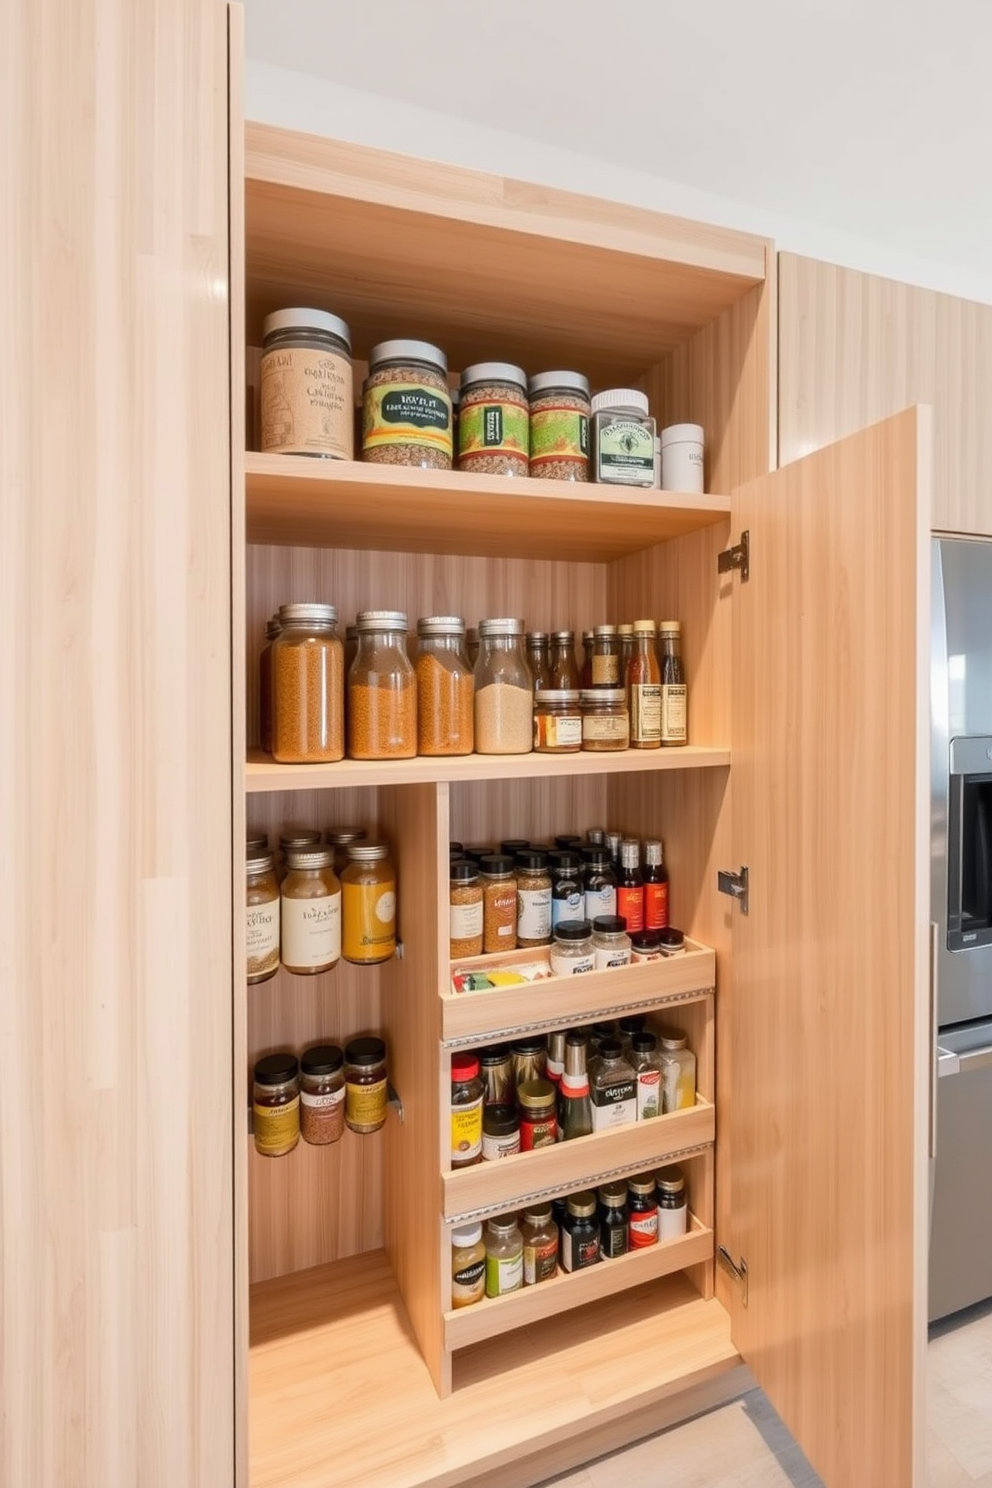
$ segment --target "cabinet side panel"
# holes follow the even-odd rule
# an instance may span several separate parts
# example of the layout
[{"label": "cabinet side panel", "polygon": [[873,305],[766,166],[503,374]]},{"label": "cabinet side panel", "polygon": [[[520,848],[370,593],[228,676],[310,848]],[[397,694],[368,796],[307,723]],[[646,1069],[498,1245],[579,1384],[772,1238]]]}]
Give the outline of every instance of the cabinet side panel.
[{"label": "cabinet side panel", "polygon": [[219,0],[29,0],[4,5],[0,58],[5,324],[0,360],[1,593],[7,646],[0,664],[6,712],[0,790],[4,843],[0,922],[6,976],[0,1011],[4,1074],[0,1087],[0,1482],[37,1488],[171,1488],[234,1481],[234,1325],[232,1127],[231,469],[229,405],[227,7]]}]

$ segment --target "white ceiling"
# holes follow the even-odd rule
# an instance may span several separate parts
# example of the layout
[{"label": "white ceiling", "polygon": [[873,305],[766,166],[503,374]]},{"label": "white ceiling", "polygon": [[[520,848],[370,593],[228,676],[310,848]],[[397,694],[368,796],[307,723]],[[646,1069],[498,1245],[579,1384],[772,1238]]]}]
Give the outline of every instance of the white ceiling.
[{"label": "white ceiling", "polygon": [[248,58],[449,117],[453,131],[461,121],[576,153],[608,167],[619,165],[983,276],[992,275],[992,0],[626,0],[475,0],[363,0],[245,0]]}]

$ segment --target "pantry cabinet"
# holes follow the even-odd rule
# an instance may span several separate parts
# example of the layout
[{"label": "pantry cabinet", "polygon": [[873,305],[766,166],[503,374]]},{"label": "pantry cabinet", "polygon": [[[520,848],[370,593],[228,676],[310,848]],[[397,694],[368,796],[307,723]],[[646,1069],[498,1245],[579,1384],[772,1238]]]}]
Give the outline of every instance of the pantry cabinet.
[{"label": "pantry cabinet", "polygon": [[[236,1068],[247,1074],[259,1053],[374,1030],[386,1035],[396,1099],[383,1132],[271,1161],[256,1156],[236,1094],[239,1317],[236,1356],[248,1369],[237,1412],[241,1483],[527,1484],[739,1388],[744,1358],[831,1486],[921,1481],[927,1013],[922,872],[926,758],[922,714],[930,455],[927,411],[911,411],[773,473],[775,286],[770,245],[758,239],[367,149],[249,124],[233,223],[244,224],[244,262],[234,253],[233,406],[246,411],[249,445],[234,497],[246,544],[233,552],[235,646],[245,656],[234,711],[234,767],[246,790],[240,829],[362,824],[388,837],[398,868],[402,957],[381,966],[235,987]],[[690,746],[654,755],[481,757],[282,767],[256,751],[256,665],[266,619],[282,600],[328,599],[346,616],[375,605],[423,613],[514,614],[543,629],[669,613],[682,619],[690,690]],[[302,303],[329,309],[349,322],[359,363],[383,336],[423,336],[446,349],[451,367],[501,356],[530,368],[578,367],[598,384],[643,386],[660,422],[700,421],[708,436],[707,497],[263,456],[250,448],[261,319],[269,310]],[[586,830],[596,825],[664,836],[674,919],[692,940],[686,958],[512,992],[452,994],[447,956],[447,841]],[[699,1055],[699,1104],[690,1111],[480,1168],[448,1171],[445,1138],[450,1051],[528,1029],[560,1027],[636,1007],[677,1015]],[[450,1310],[447,1249],[453,1223],[667,1161],[686,1166],[693,1220],[684,1239],[459,1312]],[[745,871],[748,899],[721,894],[717,877]]]}]

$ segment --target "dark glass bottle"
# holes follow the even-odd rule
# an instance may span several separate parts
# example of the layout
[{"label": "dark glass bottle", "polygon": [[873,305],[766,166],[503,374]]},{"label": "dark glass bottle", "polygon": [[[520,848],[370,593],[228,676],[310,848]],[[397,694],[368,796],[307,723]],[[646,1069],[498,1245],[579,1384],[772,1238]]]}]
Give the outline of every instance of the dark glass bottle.
[{"label": "dark glass bottle", "polygon": [[580,685],[579,671],[576,664],[574,646],[574,631],[570,630],[555,631],[551,636],[550,657],[551,680],[548,687],[553,690],[578,690]]},{"label": "dark glass bottle", "polygon": [[592,1113],[586,1059],[586,1039],[580,1030],[569,1030],[565,1040],[565,1066],[559,1086],[559,1129],[562,1141],[588,1135],[592,1132]]},{"label": "dark glass bottle", "polygon": [[681,652],[681,627],[679,621],[661,621],[659,628],[659,658],[661,694],[660,740],[663,747],[685,745],[687,741],[687,687]]},{"label": "dark glass bottle", "polygon": [[559,851],[549,855],[552,881],[552,930],[561,922],[585,919],[585,905],[584,888],[581,870],[581,858],[574,852]]},{"label": "dark glass bottle", "polygon": [[627,1186],[623,1180],[600,1186],[598,1191],[600,1232],[600,1257],[607,1260],[625,1255],[628,1250],[628,1235]]},{"label": "dark glass bottle", "polygon": [[587,689],[593,685],[592,680],[594,637],[594,632],[590,630],[583,630],[582,635],[583,659],[580,669],[580,688]]},{"label": "dark glass bottle", "polygon": [[525,640],[527,661],[533,676],[534,691],[549,689],[554,685],[551,680],[551,669],[549,649],[550,637],[548,632],[540,631],[526,632]]},{"label": "dark glass bottle", "polygon": [[645,844],[644,899],[644,928],[650,930],[663,929],[669,927],[669,876],[663,862],[663,843],[659,840],[647,840]]},{"label": "dark glass bottle", "polygon": [[625,920],[628,934],[642,930],[645,923],[645,890],[639,863],[640,853],[639,843],[631,838],[621,843],[621,865],[616,887],[616,913]]},{"label": "dark glass bottle", "polygon": [[600,916],[608,916],[616,914],[616,877],[610,864],[609,851],[604,848],[591,848],[582,853],[586,861],[585,880],[585,917],[591,921]]}]

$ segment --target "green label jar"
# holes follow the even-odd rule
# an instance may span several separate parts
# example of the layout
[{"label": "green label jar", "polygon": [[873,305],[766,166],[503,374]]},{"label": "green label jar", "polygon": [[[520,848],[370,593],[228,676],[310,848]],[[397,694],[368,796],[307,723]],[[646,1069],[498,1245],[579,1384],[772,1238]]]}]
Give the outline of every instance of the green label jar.
[{"label": "green label jar", "polygon": [[509,364],[495,362],[478,364],[465,369],[461,381],[458,430],[459,468],[477,473],[519,476],[528,475],[530,442],[526,376],[522,369]]},{"label": "green label jar", "polygon": [[589,478],[589,454],[588,431],[590,411],[589,382],[580,372],[553,371],[532,376],[529,383],[530,413],[530,472],[532,476],[584,482]]},{"label": "green label jar", "polygon": [[593,475],[596,482],[653,488],[655,480],[655,420],[649,416],[649,405],[646,395],[635,389],[612,389],[598,394],[592,399],[593,447]]}]

